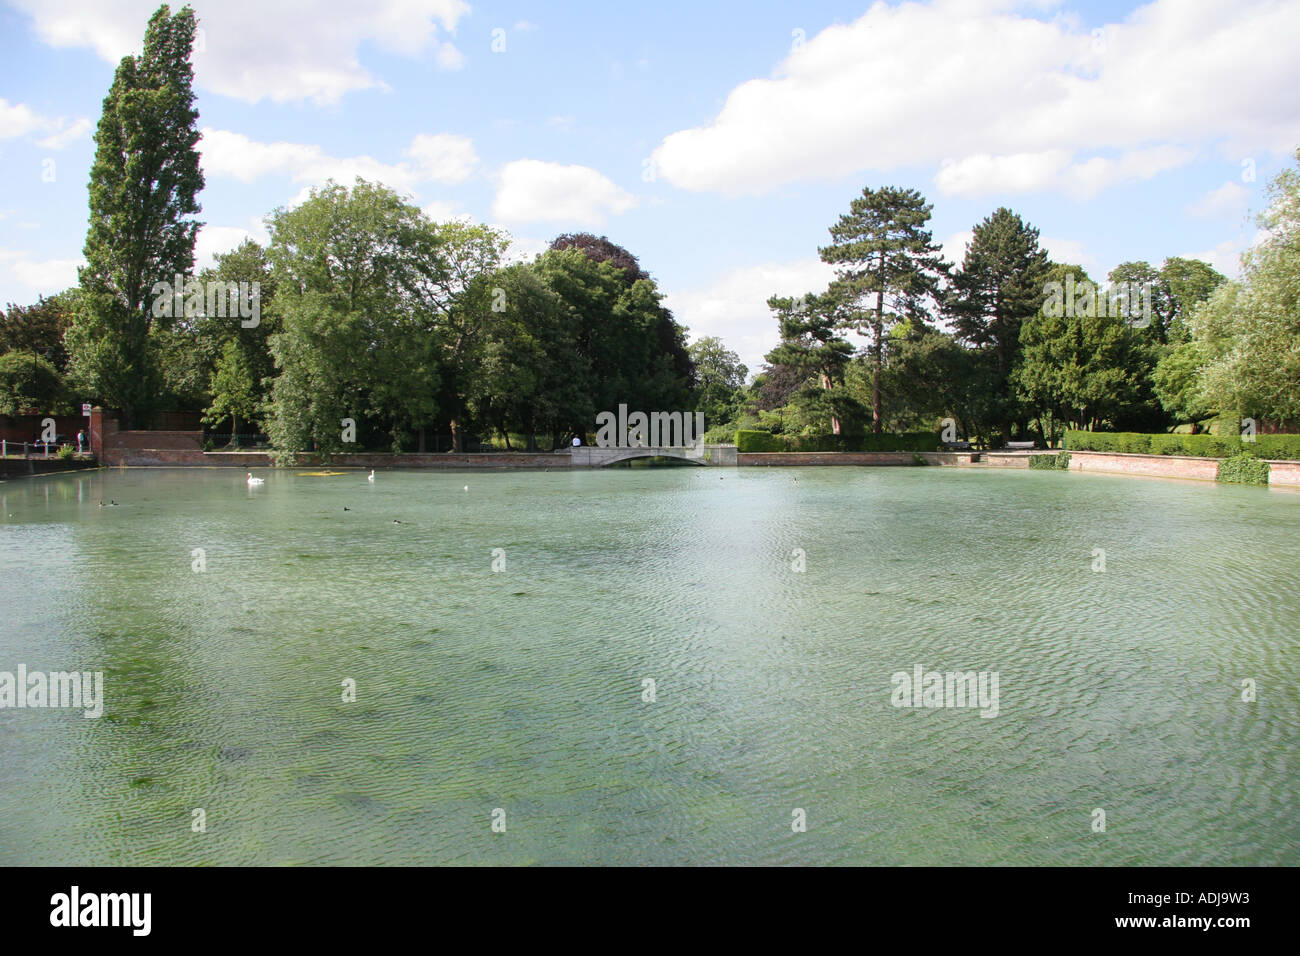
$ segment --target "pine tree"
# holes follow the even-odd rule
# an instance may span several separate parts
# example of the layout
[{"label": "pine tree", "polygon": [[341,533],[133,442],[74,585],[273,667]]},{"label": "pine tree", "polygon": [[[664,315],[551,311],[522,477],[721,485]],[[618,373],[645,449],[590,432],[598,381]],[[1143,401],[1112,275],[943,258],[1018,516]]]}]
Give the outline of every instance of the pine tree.
[{"label": "pine tree", "polygon": [[[844,369],[853,355],[853,346],[838,334],[845,324],[845,299],[830,291],[819,296],[809,294],[798,299],[771,297],[767,304],[778,314],[782,343],[766,355],[766,360],[774,366],[786,366],[800,370],[806,378],[813,378],[822,390],[829,392],[843,382]],[[833,434],[841,434],[841,423],[832,401],[830,405],[830,426]]]},{"label": "pine tree", "polygon": [[838,266],[835,293],[853,304],[844,326],[868,336],[872,381],[872,409],[873,431],[880,432],[883,424],[881,382],[887,325],[920,311],[925,300],[937,298],[940,279],[947,269],[927,227],[932,207],[917,190],[885,187],[878,190],[864,189],[861,197],[853,200],[849,209],[830,230],[833,243],[818,250],[822,261]]},{"label": "pine tree", "polygon": [[191,217],[202,209],[195,198],[205,183],[199,165],[197,118],[192,87],[193,71],[189,61],[196,28],[195,14],[187,5],[173,16],[165,4],[150,18],[141,55],[122,58],[105,101],[95,138],[97,148],[89,183],[90,223],[83,252],[88,263],[80,271],[82,306],[68,336],[75,378],[101,401],[121,409],[125,428],[154,402],[160,379],[150,340],[155,317],[153,285],[190,273],[198,222]]},{"label": "pine tree", "polygon": [[1018,418],[1019,404],[1014,398],[1011,376],[1020,355],[1020,329],[1025,320],[1035,315],[1044,304],[1044,280],[1048,265],[1047,253],[1038,247],[1038,230],[1025,224],[1019,216],[1003,206],[976,226],[960,269],[955,273],[947,304],[958,338],[981,350],[986,356],[996,399],[994,414],[1004,442],[1010,439],[1011,423]]}]

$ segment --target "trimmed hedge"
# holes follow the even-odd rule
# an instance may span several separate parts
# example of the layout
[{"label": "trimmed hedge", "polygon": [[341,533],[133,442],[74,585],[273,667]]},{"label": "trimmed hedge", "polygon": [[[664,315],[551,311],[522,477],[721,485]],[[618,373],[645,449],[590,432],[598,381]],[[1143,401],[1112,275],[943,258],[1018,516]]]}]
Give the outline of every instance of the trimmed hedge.
[{"label": "trimmed hedge", "polygon": [[1256,435],[1254,442],[1243,444],[1249,446],[1254,454],[1261,459],[1284,460],[1300,460],[1300,435],[1288,434]]},{"label": "trimmed hedge", "polygon": [[1242,453],[1219,461],[1216,477],[1217,482],[1262,485],[1268,485],[1270,468],[1267,462],[1246,453]]},{"label": "trimmed hedge", "polygon": [[899,451],[928,452],[939,450],[939,435],[931,432],[912,432],[900,434],[885,433],[850,436],[832,434],[786,437],[759,430],[738,430],[734,439],[739,453],[756,452],[895,452]]},{"label": "trimmed hedge", "polygon": [[1070,430],[1065,433],[1064,447],[1072,450],[1220,458],[1226,458],[1245,452],[1257,458],[1300,460],[1300,435],[1258,435],[1253,442],[1245,442],[1238,436],[1091,432]]},{"label": "trimmed hedge", "polygon": [[784,441],[768,432],[759,430],[738,430],[735,435],[735,443],[739,453],[760,452],[774,452],[786,450]]},{"label": "trimmed hedge", "polygon": [[1055,454],[1037,454],[1029,456],[1029,468],[1039,470],[1067,470],[1070,462],[1070,453],[1065,451]]}]

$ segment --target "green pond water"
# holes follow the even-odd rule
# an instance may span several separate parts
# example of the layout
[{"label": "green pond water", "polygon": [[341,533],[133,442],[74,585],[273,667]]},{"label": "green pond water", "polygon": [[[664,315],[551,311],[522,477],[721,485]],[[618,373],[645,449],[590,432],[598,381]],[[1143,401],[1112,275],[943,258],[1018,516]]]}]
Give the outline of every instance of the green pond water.
[{"label": "green pond water", "polygon": [[[689,467],[561,473],[388,473],[323,477],[265,470],[266,485],[251,489],[234,469],[110,471],[0,483],[0,671],[103,671],[106,704],[100,720],[69,709],[0,709],[0,864],[1300,864],[1297,649],[1300,645],[1300,495],[1253,488],[1064,473],[937,468],[722,469]],[[893,674],[923,670],[998,672],[999,709],[895,707]],[[194,810],[204,810],[207,832],[193,833]],[[1244,679],[1255,681],[1257,700],[1242,701]],[[1106,811],[1106,832],[1094,832],[1094,809]]]}]

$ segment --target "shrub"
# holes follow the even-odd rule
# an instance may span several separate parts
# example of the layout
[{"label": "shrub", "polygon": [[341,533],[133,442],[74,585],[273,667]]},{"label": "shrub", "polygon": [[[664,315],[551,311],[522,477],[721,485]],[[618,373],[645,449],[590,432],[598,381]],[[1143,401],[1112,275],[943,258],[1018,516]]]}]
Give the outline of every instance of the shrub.
[{"label": "shrub", "polygon": [[939,450],[939,436],[931,432],[888,433],[857,435],[820,434],[788,437],[777,435],[761,430],[737,430],[735,440],[739,452],[791,451],[796,452],[896,452],[900,451],[923,452]]},{"label": "shrub", "polygon": [[56,454],[57,459],[65,461],[75,459],[76,452],[73,446],[69,445],[61,445]]},{"label": "shrub", "polygon": [[1138,453],[1202,457],[1227,458],[1248,450],[1255,457],[1266,459],[1300,460],[1300,435],[1257,435],[1254,442],[1245,442],[1236,434],[1154,434],[1089,432],[1085,431],[1066,431],[1064,446],[1069,449],[1124,453]]},{"label": "shrub", "polygon": [[1263,485],[1268,483],[1270,467],[1267,462],[1245,452],[1220,460],[1215,480],[1225,483],[1233,483]]},{"label": "shrub", "polygon": [[1070,458],[1069,452],[1061,452],[1056,454],[1034,454],[1029,457],[1029,468],[1037,470],[1063,470],[1068,469]]},{"label": "shrub", "polygon": [[760,452],[773,452],[784,451],[786,447],[784,441],[768,432],[749,429],[751,430],[738,430],[735,434],[735,443],[739,453]]},{"label": "shrub", "polygon": [[1292,460],[1300,460],[1300,435],[1288,434],[1275,434],[1271,435],[1257,435],[1252,445],[1254,453],[1259,457],[1265,459]]}]

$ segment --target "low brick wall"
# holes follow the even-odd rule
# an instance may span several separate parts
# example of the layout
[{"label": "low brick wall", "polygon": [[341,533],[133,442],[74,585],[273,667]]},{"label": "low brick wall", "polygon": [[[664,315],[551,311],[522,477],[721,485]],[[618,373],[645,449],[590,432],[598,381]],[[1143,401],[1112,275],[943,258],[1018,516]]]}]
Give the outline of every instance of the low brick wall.
[{"label": "low brick wall", "polygon": [[[568,454],[536,453],[486,453],[464,454],[436,453],[395,455],[391,453],[359,453],[339,457],[324,467],[317,456],[299,455],[296,467],[315,467],[377,469],[407,468],[416,469],[526,469],[569,468]],[[208,452],[191,450],[150,448],[122,450],[122,458],[127,466],[221,466],[248,469],[275,467],[269,453],[252,451]]]},{"label": "low brick wall", "polygon": [[134,430],[132,431],[117,431],[115,435],[117,448],[122,450],[131,449],[166,450],[202,450],[202,431],[154,431]]},{"label": "low brick wall", "polygon": [[1086,451],[1071,451],[1070,470],[1215,481],[1219,459],[1201,457],[1110,453]]},{"label": "low brick wall", "polygon": [[[915,465],[918,453],[910,452],[761,452],[757,453],[738,453],[738,466],[804,466],[827,465],[890,466]],[[963,452],[924,452],[918,454],[930,465],[967,465],[979,460],[981,453]]]},{"label": "low brick wall", "polygon": [[983,461],[988,465],[993,467],[1028,468],[1030,458],[1037,453],[1055,454],[1055,452],[1016,451],[1012,452],[1002,451],[993,451],[984,453]]},{"label": "low brick wall", "polygon": [[91,459],[60,460],[52,457],[47,460],[42,458],[22,459],[0,459],[0,480],[97,468],[97,463]]},{"label": "low brick wall", "polygon": [[1285,461],[1269,460],[1270,469],[1269,486],[1300,488],[1300,461]]}]

